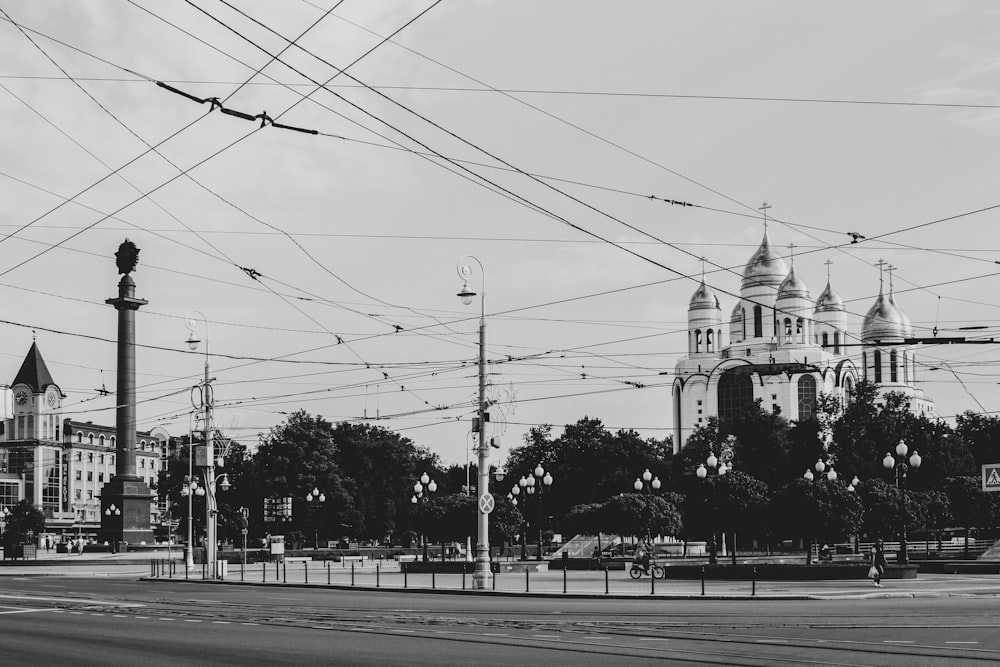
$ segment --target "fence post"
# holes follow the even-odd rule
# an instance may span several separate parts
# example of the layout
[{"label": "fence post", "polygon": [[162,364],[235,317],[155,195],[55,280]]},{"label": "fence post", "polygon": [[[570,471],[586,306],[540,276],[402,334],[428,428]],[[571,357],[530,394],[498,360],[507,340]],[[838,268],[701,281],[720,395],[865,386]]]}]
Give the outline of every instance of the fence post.
[{"label": "fence post", "polygon": [[278,561],[276,559],[275,563],[276,569],[275,582],[279,581],[280,575],[280,565]]},{"label": "fence post", "polygon": [[433,560],[429,562],[430,564],[432,579],[432,590],[436,590],[436,572]]},{"label": "fence post", "polygon": [[651,587],[650,595],[655,595],[655,579],[656,581],[655,573],[655,569],[653,569],[653,565],[651,563],[650,567]]},{"label": "fence post", "polygon": [[609,594],[609,570],[607,566],[604,567],[605,583],[605,595]]},{"label": "fence post", "polygon": [[206,560],[201,564],[203,565],[202,570],[202,578],[203,580],[207,578],[207,557]]},{"label": "fence post", "polygon": [[705,574],[706,570],[705,566],[701,566],[701,595],[704,596],[705,594]]},{"label": "fence post", "polygon": [[499,567],[498,565],[497,571],[492,578],[492,590],[495,591],[496,589],[496,582],[497,576],[499,573]]},{"label": "fence post", "polygon": [[756,580],[757,570],[756,566],[753,566],[752,569],[753,582],[752,589],[752,596],[756,596]]},{"label": "fence post", "polygon": [[403,571],[404,579],[404,589],[408,588],[408,569],[404,566],[406,565],[405,563],[401,563],[401,567]]}]

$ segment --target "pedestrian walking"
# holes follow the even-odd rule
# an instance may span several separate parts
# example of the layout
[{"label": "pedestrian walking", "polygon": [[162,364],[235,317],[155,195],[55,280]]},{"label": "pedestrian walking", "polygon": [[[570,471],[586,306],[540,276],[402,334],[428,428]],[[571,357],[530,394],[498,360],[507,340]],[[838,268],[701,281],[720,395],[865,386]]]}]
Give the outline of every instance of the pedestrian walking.
[{"label": "pedestrian walking", "polygon": [[887,562],[885,557],[883,540],[879,538],[876,541],[871,550],[871,566],[869,570],[869,575],[872,579],[875,587],[882,587],[881,580],[887,566]]}]

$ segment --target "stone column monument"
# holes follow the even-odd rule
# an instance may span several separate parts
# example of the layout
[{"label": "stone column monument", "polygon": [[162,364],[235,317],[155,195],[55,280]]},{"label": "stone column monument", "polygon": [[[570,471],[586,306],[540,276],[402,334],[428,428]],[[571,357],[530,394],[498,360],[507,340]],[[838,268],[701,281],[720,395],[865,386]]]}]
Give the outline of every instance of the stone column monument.
[{"label": "stone column monument", "polygon": [[136,267],[139,251],[135,244],[126,239],[115,254],[119,273],[123,275],[118,285],[120,294],[115,298],[107,299],[106,303],[113,305],[118,312],[116,418],[116,474],[101,490],[101,526],[97,539],[115,545],[125,541],[133,545],[143,543],[152,544],[154,539],[150,524],[152,493],[144,480],[136,475],[135,320],[135,312],[148,301],[135,297],[135,283],[130,274]]}]

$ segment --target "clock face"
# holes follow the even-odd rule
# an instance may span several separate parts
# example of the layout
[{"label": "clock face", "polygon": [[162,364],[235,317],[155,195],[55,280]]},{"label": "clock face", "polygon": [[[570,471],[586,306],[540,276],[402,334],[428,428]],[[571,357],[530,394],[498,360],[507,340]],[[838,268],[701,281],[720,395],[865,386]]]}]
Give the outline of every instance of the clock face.
[{"label": "clock face", "polygon": [[22,389],[15,392],[15,399],[18,405],[22,405],[26,404],[28,399],[28,392]]},{"label": "clock face", "polygon": [[55,389],[51,388],[46,392],[46,401],[49,407],[52,408],[56,407],[58,402],[58,393]]}]

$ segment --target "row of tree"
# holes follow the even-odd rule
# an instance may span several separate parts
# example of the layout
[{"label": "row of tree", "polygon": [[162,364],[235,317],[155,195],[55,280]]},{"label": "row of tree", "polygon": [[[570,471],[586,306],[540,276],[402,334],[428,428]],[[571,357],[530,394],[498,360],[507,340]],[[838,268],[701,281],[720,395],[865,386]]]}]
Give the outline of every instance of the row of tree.
[{"label": "row of tree", "polygon": [[[491,544],[509,543],[540,529],[564,533],[667,534],[689,539],[706,539],[716,532],[736,532],[762,543],[794,538],[834,541],[859,532],[888,537],[904,521],[910,529],[997,525],[1000,505],[978,489],[979,465],[1000,461],[1000,419],[971,413],[960,416],[955,426],[910,412],[904,397],[892,393],[878,401],[876,386],[861,382],[847,406],[821,397],[817,417],[793,423],[754,404],[730,423],[709,419],[675,456],[671,440],[644,439],[630,429],[610,433],[598,419],[583,418],[553,438],[551,426],[531,428],[522,445],[513,449],[502,471],[492,470],[491,490],[498,502],[491,520]],[[435,541],[462,540],[476,532],[476,471],[458,465],[443,466],[434,453],[395,433],[371,424],[333,423],[300,410],[263,436],[255,452],[233,443],[226,464],[233,490],[220,496],[220,536],[234,538],[239,535],[238,507],[250,508],[250,535],[283,532],[294,542],[323,544],[340,539],[409,545],[421,534]],[[922,466],[908,477],[905,494],[895,489],[881,459],[901,440],[922,454]],[[175,518],[185,519],[187,503],[179,496],[190,448],[180,448],[160,481],[160,490],[171,497]],[[731,473],[698,478],[695,470],[726,443],[732,443]],[[290,522],[264,523],[263,498],[293,498]],[[543,493],[513,495],[513,489],[539,465],[553,476]],[[839,480],[807,482],[801,477],[819,458],[839,472]],[[661,491],[634,493],[633,482],[646,468],[662,482]],[[435,480],[436,491],[413,503],[414,485],[424,471]],[[194,506],[196,524],[200,526],[203,507]],[[850,492],[846,482],[856,476],[861,482]],[[315,488],[325,501],[306,499]]]}]

